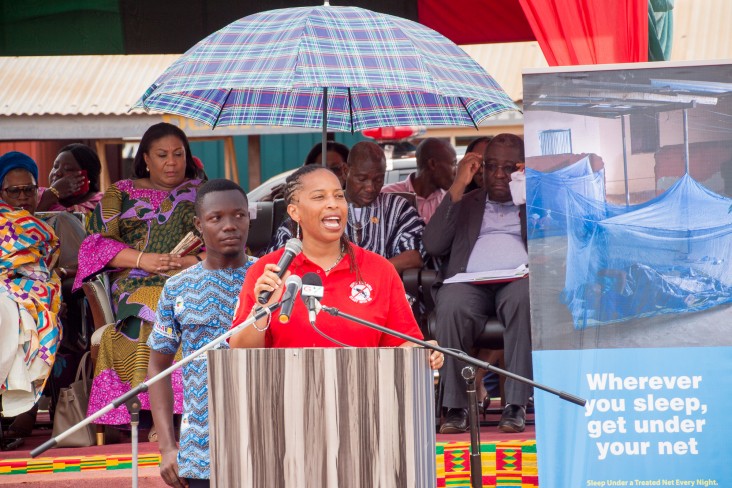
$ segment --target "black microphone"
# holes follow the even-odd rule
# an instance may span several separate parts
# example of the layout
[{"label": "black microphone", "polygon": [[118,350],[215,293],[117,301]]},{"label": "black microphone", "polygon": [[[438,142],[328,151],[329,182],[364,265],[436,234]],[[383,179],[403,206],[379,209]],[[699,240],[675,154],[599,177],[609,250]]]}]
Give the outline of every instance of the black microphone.
[{"label": "black microphone", "polygon": [[[277,264],[280,270],[276,275],[280,278],[284,275],[287,269],[293,260],[302,250],[302,242],[296,238],[290,238],[285,245],[285,250]],[[261,304],[266,304],[271,297],[273,291],[263,291],[258,298],[258,302]]]},{"label": "black microphone", "polygon": [[317,313],[321,310],[319,299],[323,297],[324,288],[323,288],[321,278],[315,273],[309,272],[303,276],[302,281],[303,285],[302,286],[301,296],[304,301],[307,308],[310,322],[314,324]]},{"label": "black microphone", "polygon": [[296,275],[292,275],[285,281],[285,289],[281,303],[279,318],[280,323],[287,323],[289,322],[296,297],[302,286],[302,279]]}]

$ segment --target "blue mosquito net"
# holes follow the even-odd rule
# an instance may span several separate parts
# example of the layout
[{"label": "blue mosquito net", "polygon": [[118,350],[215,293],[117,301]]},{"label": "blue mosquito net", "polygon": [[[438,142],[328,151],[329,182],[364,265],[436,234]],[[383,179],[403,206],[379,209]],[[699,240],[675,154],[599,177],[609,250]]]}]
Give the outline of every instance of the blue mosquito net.
[{"label": "blue mosquito net", "polygon": [[589,199],[601,201],[605,199],[605,184],[604,169],[593,173],[589,155],[573,164],[547,174],[530,168],[526,168],[527,209],[528,238],[534,238],[566,234],[567,214],[566,206],[570,193],[580,195]]},{"label": "blue mosquito net", "polygon": [[562,298],[572,314],[574,325],[578,329],[662,314],[698,311],[732,302],[732,199],[715,194],[686,174],[665,192],[654,199],[637,206],[616,206],[567,190],[565,206],[567,219],[568,241],[566,280]]}]

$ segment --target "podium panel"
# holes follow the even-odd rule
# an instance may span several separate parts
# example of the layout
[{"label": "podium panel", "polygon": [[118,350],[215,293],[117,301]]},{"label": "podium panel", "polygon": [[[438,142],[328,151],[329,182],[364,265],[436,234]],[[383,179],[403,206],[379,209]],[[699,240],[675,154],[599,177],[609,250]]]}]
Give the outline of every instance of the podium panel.
[{"label": "podium panel", "polygon": [[209,420],[212,486],[281,487],[436,487],[434,387],[433,376],[428,363],[429,351],[419,348],[329,348],[325,349],[251,349],[213,350],[208,352],[209,394]]}]

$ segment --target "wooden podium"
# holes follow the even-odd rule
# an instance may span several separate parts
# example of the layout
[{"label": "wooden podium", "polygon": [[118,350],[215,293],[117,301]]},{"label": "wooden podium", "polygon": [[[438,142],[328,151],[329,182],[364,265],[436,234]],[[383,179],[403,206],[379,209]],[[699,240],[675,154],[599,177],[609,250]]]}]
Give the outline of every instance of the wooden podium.
[{"label": "wooden podium", "polygon": [[213,350],[208,352],[209,394],[209,420],[212,486],[223,487],[416,487],[436,487],[434,384],[428,361],[429,351],[421,348],[366,348],[352,349],[330,348],[326,349],[257,349]]}]

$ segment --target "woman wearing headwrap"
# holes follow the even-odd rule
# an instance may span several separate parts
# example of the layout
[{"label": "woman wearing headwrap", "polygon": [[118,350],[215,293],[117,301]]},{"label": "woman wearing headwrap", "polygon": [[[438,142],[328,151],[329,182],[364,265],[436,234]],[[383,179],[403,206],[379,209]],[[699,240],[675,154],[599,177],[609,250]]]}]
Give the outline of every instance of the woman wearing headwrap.
[{"label": "woman wearing headwrap", "polygon": [[11,152],[0,157],[0,234],[2,238],[0,245],[0,391],[3,417],[19,416],[9,429],[19,435],[29,434],[35,415],[19,415],[31,411],[41,394],[54,362],[61,334],[59,312],[61,300],[60,281],[52,270],[59,255],[59,241],[50,226],[33,216],[37,201],[37,166],[31,158],[20,152]]}]

